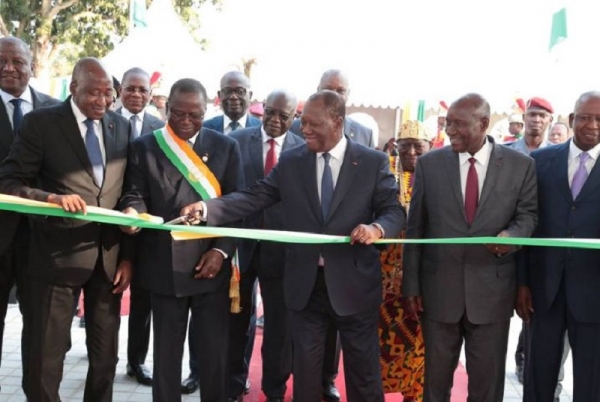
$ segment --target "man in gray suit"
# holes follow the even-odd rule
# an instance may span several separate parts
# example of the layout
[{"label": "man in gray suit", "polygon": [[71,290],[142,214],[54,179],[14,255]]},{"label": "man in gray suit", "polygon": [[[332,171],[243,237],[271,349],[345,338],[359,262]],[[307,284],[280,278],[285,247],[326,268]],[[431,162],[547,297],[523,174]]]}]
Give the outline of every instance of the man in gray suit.
[{"label": "man in gray suit", "polygon": [[[32,55],[28,46],[18,38],[12,37],[5,37],[0,40],[0,96],[0,162],[5,159],[22,122],[23,116],[35,109],[60,103],[58,100],[37,91],[28,85],[32,74]],[[26,216],[4,211],[0,215],[0,270],[0,360],[2,352],[2,340],[4,329],[4,322],[11,289],[16,284],[19,308],[23,316],[23,327],[21,345],[23,376],[23,390],[27,396],[28,354],[29,342],[28,303],[30,294],[29,283],[26,273],[27,258],[29,239],[29,224]]]},{"label": "man in gray suit", "polygon": [[[284,244],[264,241],[242,240],[238,248],[241,277],[240,283],[241,313],[230,315],[230,325],[229,394],[230,400],[241,400],[248,376],[252,347],[254,347],[254,337],[256,324],[255,301],[256,282],[258,277],[263,302],[265,318],[262,349],[262,389],[267,397],[267,402],[282,402],[286,389],[286,384],[291,372],[291,342],[283,299],[283,270],[285,262],[285,249]],[[265,102],[264,120],[262,126],[238,130],[229,135],[240,144],[245,179],[248,186],[263,178],[272,170],[282,152],[304,144],[303,139],[288,131],[293,119],[297,104],[296,97],[287,91],[277,90],[270,93]],[[248,217],[244,222],[244,227],[254,229],[282,230],[284,218],[281,203]]]},{"label": "man in gray suit", "polygon": [[[425,374],[425,402],[446,402],[451,391],[453,376],[464,339],[469,379],[469,400],[480,402],[501,402],[503,398],[505,366],[509,325],[515,304],[516,280],[515,247],[503,245],[405,245],[403,291],[414,319],[422,319],[426,349]],[[532,159],[512,149],[495,144],[493,138],[485,135],[490,119],[489,103],[478,94],[468,94],[454,102],[449,109],[447,117],[447,132],[452,145],[424,155],[418,159],[410,212],[407,227],[407,239],[493,236],[504,237],[530,237],[537,223],[537,202],[535,168]]]},{"label": "man in gray suit", "polygon": [[[139,285],[139,279],[135,269],[130,288],[130,308],[127,347],[127,375],[135,378],[138,383],[145,385],[152,385],[152,374],[145,365],[145,361],[149,346],[151,315],[151,294]],[[125,72],[118,88],[122,106],[116,109],[116,112],[122,115],[130,122],[130,142],[143,134],[150,134],[165,125],[164,121],[145,111],[151,97],[150,75],[141,68],[134,67]]]},{"label": "man in gray suit", "polygon": [[398,189],[390,169],[387,155],[351,141],[342,134],[345,109],[343,98],[331,91],[322,91],[310,96],[303,110],[302,125],[307,143],[282,153],[278,163],[264,179],[257,182],[250,189],[185,207],[180,213],[198,215],[204,210],[209,225],[221,224],[249,216],[281,201],[284,217],[283,230],[350,236],[353,244],[287,244],[285,257],[284,296],[292,330],[293,350],[294,402],[312,402],[322,397],[321,383],[326,334],[330,327],[339,330],[343,349],[348,401],[382,402],[384,398],[379,363],[379,345],[377,331],[378,311],[382,298],[381,276],[378,249],[371,243],[382,237],[395,238],[404,225],[405,215],[398,201]]}]

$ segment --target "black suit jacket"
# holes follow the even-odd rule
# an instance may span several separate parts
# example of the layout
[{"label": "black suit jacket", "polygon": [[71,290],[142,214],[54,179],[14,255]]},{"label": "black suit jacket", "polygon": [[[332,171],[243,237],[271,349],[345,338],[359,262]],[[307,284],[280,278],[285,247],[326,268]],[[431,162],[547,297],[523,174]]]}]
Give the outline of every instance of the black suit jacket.
[{"label": "black suit jacket", "polygon": [[[251,185],[264,177],[263,144],[261,130],[262,126],[238,130],[230,134],[230,137],[236,140],[240,147],[246,184]],[[285,249],[282,243],[263,241],[260,250],[260,259],[259,274],[264,277],[281,277],[283,273],[283,268],[285,261]],[[244,227],[254,229],[282,230],[284,217],[281,202],[263,211],[257,213],[244,220]],[[239,250],[240,269],[243,273],[249,266],[257,244],[256,240],[240,240]],[[305,143],[302,139],[291,132],[287,132],[282,148],[282,152]]]},{"label": "black suit jacket", "polygon": [[[236,239],[220,238],[200,240],[174,241],[169,232],[156,230],[143,230],[137,236],[137,253],[135,258],[136,264],[138,285],[152,292],[166,295],[185,296],[214,291],[228,285],[230,274],[230,259],[225,260],[221,270],[215,279],[193,279],[194,272],[202,254],[215,247],[223,251],[231,257],[236,247]],[[165,155],[159,146],[154,135],[144,135],[133,141],[126,181],[126,189],[121,203],[122,208],[131,207],[141,213],[148,213],[168,221],[178,217],[181,209],[187,205],[200,201],[201,197]],[[219,182],[224,195],[244,187],[243,175],[239,147],[236,141],[212,130],[203,127],[194,145],[194,150],[199,156],[208,158],[205,162]]]},{"label": "black suit jacket", "polygon": [[[145,112],[140,133],[138,134],[142,135],[149,134],[156,130],[165,126],[166,122],[154,116],[147,112]],[[123,107],[120,107],[115,110],[117,113],[122,115]]]},{"label": "black suit jacket", "polygon": [[[13,134],[13,128],[6,108],[4,102],[0,101],[0,162],[4,160],[8,155],[11,146],[15,137]],[[0,211],[0,222],[2,222],[0,230],[0,255],[2,255],[6,249],[11,243],[14,237],[20,218],[19,214],[4,211]],[[41,93],[30,87],[29,88],[31,92],[34,110],[42,107],[54,105],[60,103],[60,101],[45,94]]]},{"label": "black suit jacket", "polygon": [[[203,123],[203,127],[206,128],[211,129],[220,133],[224,133],[224,115],[219,115],[208,120]],[[247,128],[261,126],[262,121],[249,114],[247,116],[247,120],[246,124],[244,128]]]},{"label": "black suit jacket", "polygon": [[[405,214],[398,201],[398,187],[391,171],[388,156],[349,140],[336,185],[328,218],[323,219],[318,195],[316,154],[309,151],[306,145],[296,147],[282,153],[278,163],[265,179],[259,181],[249,189],[224,197],[207,201],[208,225],[221,224],[245,217],[281,202],[284,217],[284,230],[348,236],[358,224],[378,223],[383,227],[386,237],[395,238],[404,226]],[[284,283],[285,301],[288,308],[301,311],[307,304],[313,290],[317,274],[319,255],[325,259],[325,274],[330,300],[337,314],[345,316],[375,309],[380,305],[382,292],[379,250],[373,245],[327,244],[286,244]]]},{"label": "black suit jacket", "polygon": [[[600,250],[579,248],[551,247],[527,247],[523,249],[525,265],[520,265],[522,285],[526,284],[530,287],[533,298],[533,308],[536,313],[546,312],[552,306],[564,285],[567,308],[577,323],[599,324],[600,320]],[[600,163],[596,162],[577,198],[573,199],[568,178],[568,162],[571,140],[565,143],[540,149],[530,153],[534,160],[537,173],[539,216],[539,223],[533,234],[533,238],[565,238],[596,239],[600,238],[600,215],[597,210],[600,203]]]},{"label": "black suit jacket", "polygon": [[[25,116],[20,132],[15,140],[8,156],[0,167],[0,191],[5,193],[39,201],[46,201],[50,194],[79,194],[88,205],[111,209],[115,208],[121,194],[127,159],[129,124],[123,117],[109,110],[101,120],[106,154],[106,166],[104,183],[100,189],[94,180],[92,167],[77,123],[68,99],[61,104],[35,110]],[[31,243],[29,260],[30,272],[32,276],[53,284],[78,286],[89,280],[101,252],[104,271],[110,280],[114,277],[119,256],[121,233],[117,226],[53,217],[31,217]]]},{"label": "black suit jacket", "polygon": [[[350,118],[345,117],[344,128],[344,135],[354,141],[370,148],[375,148],[377,144],[374,143],[372,130],[365,126]],[[301,131],[301,118],[296,118],[289,130],[304,139],[304,137]]]}]

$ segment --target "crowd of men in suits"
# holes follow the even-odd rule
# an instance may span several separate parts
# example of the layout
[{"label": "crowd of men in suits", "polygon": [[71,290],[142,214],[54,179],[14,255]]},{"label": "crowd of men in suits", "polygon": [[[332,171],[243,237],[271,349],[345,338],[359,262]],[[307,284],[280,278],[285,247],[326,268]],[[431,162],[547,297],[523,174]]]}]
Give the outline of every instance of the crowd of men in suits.
[{"label": "crowd of men in suits", "polygon": [[[0,213],[0,323],[2,331],[9,291],[16,284],[23,325],[22,347],[23,389],[29,401],[58,402],[64,358],[70,347],[70,327],[79,292],[83,290],[89,365],[84,396],[85,401],[111,401],[117,362],[121,294],[131,286],[127,374],[152,388],[153,401],[181,401],[181,394],[199,390],[204,402],[242,401],[249,388],[248,373],[254,340],[257,282],[264,302],[263,374],[261,388],[269,402],[283,401],[287,381],[293,373],[295,402],[340,401],[334,382],[343,349],[347,399],[352,402],[384,400],[379,363],[378,315],[382,292],[377,239],[398,237],[405,226],[407,238],[481,237],[599,238],[600,170],[595,163],[600,154],[600,92],[587,92],[578,99],[569,120],[575,137],[561,145],[541,147],[552,112],[549,102],[534,97],[528,105],[524,145],[502,146],[489,136],[490,106],[482,96],[468,93],[451,104],[445,121],[450,145],[418,157],[409,217],[398,201],[398,187],[386,154],[375,150],[370,130],[344,116],[349,89],[347,77],[339,70],[327,70],[296,120],[297,98],[286,90],[273,90],[265,100],[263,121],[247,115],[252,92],[249,79],[238,71],[224,74],[218,94],[224,114],[204,122],[208,96],[201,82],[180,78],[169,91],[166,123],[146,112],[151,93],[149,74],[136,67],[125,72],[118,90],[123,106],[113,111],[113,78],[97,59],[83,58],[74,66],[69,96],[63,103],[30,88],[31,52],[23,41],[7,36],[0,41],[0,192],[59,205],[66,211],[85,213],[88,206],[119,210],[131,215],[150,214],[168,221],[184,216],[188,224],[282,230],[350,236],[350,244],[286,244],[229,238],[174,241],[168,232],[114,226],[61,218]],[[598,250],[558,247],[520,247],[501,243],[481,245],[410,244],[405,247],[402,294],[414,319],[422,321],[426,348],[425,401],[447,401],[463,342],[466,351],[470,401],[502,401],[509,322],[515,308],[526,323],[525,401],[553,401],[566,331],[574,355],[574,402],[600,401],[595,375],[599,366],[600,298],[596,290],[600,282]],[[203,195],[165,149],[161,139],[172,134],[174,142],[203,162],[218,190],[215,197]],[[230,312],[232,259],[239,257],[241,313]],[[181,363],[186,335],[190,350],[190,375],[181,383]],[[152,373],[145,365],[153,317],[154,363]]]}]

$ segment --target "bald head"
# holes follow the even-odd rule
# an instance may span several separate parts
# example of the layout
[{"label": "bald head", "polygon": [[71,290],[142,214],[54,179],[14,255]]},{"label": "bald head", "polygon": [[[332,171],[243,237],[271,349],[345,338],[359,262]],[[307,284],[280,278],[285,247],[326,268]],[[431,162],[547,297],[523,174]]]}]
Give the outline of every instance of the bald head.
[{"label": "bald head", "polygon": [[244,73],[237,71],[232,71],[225,74],[221,80],[220,90],[218,94],[224,114],[230,118],[231,120],[236,122],[245,115],[249,106],[252,95],[250,88],[250,80]]},{"label": "bald head", "polygon": [[27,44],[20,39],[15,37],[4,37],[0,39],[0,89],[16,97],[20,97],[26,89],[33,73],[32,68],[32,54]]},{"label": "bald head", "polygon": [[112,103],[113,99],[113,84],[112,77],[98,59],[94,58],[83,58],[78,61],[73,70],[70,91],[74,102],[83,114],[90,119],[95,120],[100,120]]},{"label": "bald head", "polygon": [[595,99],[597,100],[600,99],[600,91],[589,91],[584,93],[580,96],[576,102],[574,109],[574,112],[577,113],[579,109],[581,109],[582,105],[583,105],[590,100]]},{"label": "bald head", "polygon": [[453,102],[448,110],[446,121],[446,132],[450,139],[453,151],[459,153],[467,152],[473,155],[483,146],[490,119],[490,106],[486,99],[480,95],[475,93],[470,93],[465,95]]},{"label": "bald head", "polygon": [[328,90],[336,92],[342,97],[345,103],[347,103],[350,91],[349,85],[349,81],[347,75],[343,71],[336,69],[331,69],[324,72],[321,78],[319,85],[317,89],[319,91]]},{"label": "bald head", "polygon": [[263,127],[268,135],[273,138],[279,137],[288,131],[292,124],[295,116],[295,112],[298,104],[297,99],[290,91],[279,89],[271,92],[268,96],[265,102],[265,108],[263,120]]}]

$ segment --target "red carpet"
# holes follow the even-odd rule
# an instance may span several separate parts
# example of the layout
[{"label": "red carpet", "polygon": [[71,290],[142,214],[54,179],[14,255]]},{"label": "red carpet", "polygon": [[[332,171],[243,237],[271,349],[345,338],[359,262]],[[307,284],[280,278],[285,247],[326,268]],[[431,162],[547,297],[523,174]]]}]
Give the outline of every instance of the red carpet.
[{"label": "red carpet", "polygon": [[[262,328],[257,328],[252,360],[250,370],[251,392],[243,398],[249,402],[265,402],[266,398],[260,390],[262,367],[262,363],[260,351],[262,340]],[[454,376],[454,386],[452,394],[451,402],[464,402],[467,398],[467,375],[463,366],[459,364]],[[344,379],[342,363],[340,361],[340,369],[336,384],[342,395],[342,401],[346,401],[345,394]],[[400,393],[386,395],[386,402],[401,402],[402,398]],[[288,382],[288,389],[285,400],[288,402],[292,395],[292,378]]]},{"label": "red carpet", "polygon": [[[263,335],[262,328],[257,328],[256,332],[256,336],[250,370],[251,392],[245,396],[245,400],[249,402],[265,402],[266,398],[260,389],[262,371],[261,348]],[[454,376],[454,385],[452,393],[451,402],[464,402],[467,398],[467,375],[463,366],[459,364]],[[344,376],[342,362],[340,362],[340,369],[336,384],[342,395],[342,401],[346,401],[345,396]],[[122,315],[129,315],[129,289],[123,295],[121,310]],[[386,394],[386,402],[401,402],[403,397],[398,393],[396,394]],[[286,402],[292,397],[292,378],[288,382],[288,390],[286,394]],[[262,315],[262,308],[258,308],[258,312]]]}]

